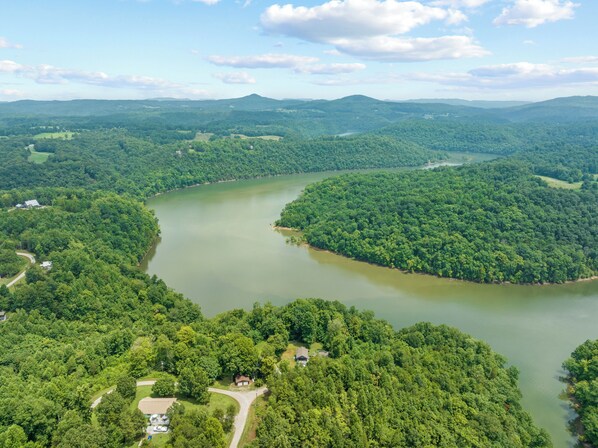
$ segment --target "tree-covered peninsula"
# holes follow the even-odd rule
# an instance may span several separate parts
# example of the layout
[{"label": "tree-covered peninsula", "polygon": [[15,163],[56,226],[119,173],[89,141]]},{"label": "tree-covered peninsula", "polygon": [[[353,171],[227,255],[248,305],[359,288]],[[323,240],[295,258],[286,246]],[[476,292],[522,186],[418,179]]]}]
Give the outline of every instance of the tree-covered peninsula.
[{"label": "tree-covered peninsula", "polygon": [[591,277],[598,273],[598,194],[591,181],[579,191],[550,188],[541,179],[534,177],[528,165],[510,160],[477,165],[417,172],[353,174],[330,178],[306,188],[300,198],[286,206],[277,225],[301,230],[306,241],[315,247],[330,250],[353,258],[399,269],[479,282],[557,283]]},{"label": "tree-covered peninsula", "polygon": [[588,340],[575,349],[568,360],[564,362],[563,366],[568,372],[568,379],[569,383],[568,394],[572,401],[572,405],[579,417],[579,421],[574,423],[579,434],[579,440],[585,446],[598,447],[598,340]]}]

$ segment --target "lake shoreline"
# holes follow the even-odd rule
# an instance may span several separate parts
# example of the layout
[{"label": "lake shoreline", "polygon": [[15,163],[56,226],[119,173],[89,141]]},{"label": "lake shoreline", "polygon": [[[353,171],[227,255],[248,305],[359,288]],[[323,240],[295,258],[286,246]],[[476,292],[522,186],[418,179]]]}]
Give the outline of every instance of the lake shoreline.
[{"label": "lake shoreline", "polygon": [[[319,248],[311,245],[307,242],[304,241],[295,245],[300,246],[307,247],[313,250],[328,253],[352,260],[368,264],[372,266],[380,267],[392,270],[395,270],[404,274],[413,274],[426,276],[467,283],[483,285],[501,285],[530,286],[530,287],[555,286],[571,284],[577,284],[583,282],[590,282],[598,279],[598,275],[582,278],[575,280],[570,280],[560,283],[552,283],[548,282],[542,283],[523,283],[501,282],[493,282],[489,283],[483,282],[477,282],[472,280],[441,276],[436,275],[420,271],[409,271],[394,267],[387,266],[360,259],[349,257],[339,252],[336,252],[326,249]],[[302,231],[298,229],[288,227],[271,225],[273,230],[277,230],[290,231],[302,234]]]}]

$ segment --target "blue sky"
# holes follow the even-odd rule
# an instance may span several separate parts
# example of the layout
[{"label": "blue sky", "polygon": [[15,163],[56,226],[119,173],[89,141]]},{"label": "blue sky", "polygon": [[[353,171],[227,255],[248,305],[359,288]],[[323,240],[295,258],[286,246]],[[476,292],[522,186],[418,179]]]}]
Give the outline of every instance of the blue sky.
[{"label": "blue sky", "polygon": [[347,0],[144,0],[20,0],[3,2],[0,19],[0,100],[93,98],[122,99],[169,97],[200,99],[238,97],[253,93],[275,98],[336,98],[353,94],[364,94],[381,99],[448,98],[503,100],[539,100],[568,95],[598,95],[598,0]]}]

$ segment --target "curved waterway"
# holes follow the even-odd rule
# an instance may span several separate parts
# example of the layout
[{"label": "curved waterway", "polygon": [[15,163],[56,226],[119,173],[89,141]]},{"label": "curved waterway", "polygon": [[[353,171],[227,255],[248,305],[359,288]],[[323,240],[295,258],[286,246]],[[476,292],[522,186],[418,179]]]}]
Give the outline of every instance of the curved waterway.
[{"label": "curved waterway", "polygon": [[556,448],[574,447],[574,440],[567,431],[567,422],[571,415],[566,401],[559,398],[563,389],[561,364],[576,346],[588,339],[598,338],[598,281],[548,286],[485,285],[415,274],[407,274],[306,247],[287,244],[285,233],[271,228],[284,205],[296,198],[307,184],[339,173],[315,173],[206,185],[161,195],[147,202],[156,213],[161,226],[161,237],[142,265],[146,272],[158,275],[171,287],[199,304],[207,317],[235,308],[250,309],[255,301],[270,301],[275,304],[283,304],[300,297],[318,297],[338,300],[350,306],[373,310],[377,316],[400,328],[421,321],[448,324],[487,342],[519,369],[523,403],[538,425],[548,430]]}]

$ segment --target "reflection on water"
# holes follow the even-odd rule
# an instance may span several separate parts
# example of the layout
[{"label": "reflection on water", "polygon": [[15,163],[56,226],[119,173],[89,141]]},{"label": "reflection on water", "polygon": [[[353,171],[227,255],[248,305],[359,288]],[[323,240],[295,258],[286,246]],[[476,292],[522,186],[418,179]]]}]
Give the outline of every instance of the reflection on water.
[{"label": "reflection on water", "polygon": [[339,300],[350,306],[373,310],[378,317],[388,320],[397,328],[422,321],[452,325],[485,341],[519,368],[524,405],[531,411],[536,422],[551,432],[555,447],[573,446],[573,440],[565,431],[570,408],[558,397],[565,386],[557,380],[562,373],[560,365],[575,347],[587,339],[598,337],[598,281],[546,286],[485,285],[402,272],[355,261],[327,252],[286,243],[285,233],[274,230],[271,225],[276,220],[285,204],[293,200],[307,184],[332,174],[318,173],[210,185],[178,191],[154,198],[147,204],[155,210],[160,222],[162,238],[141,265],[148,273],[158,275],[170,286],[200,304],[207,316],[234,308],[249,309],[256,300],[282,304],[298,297],[319,297]]}]

